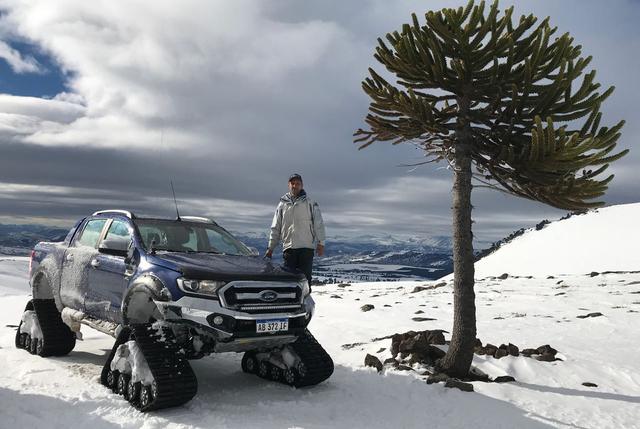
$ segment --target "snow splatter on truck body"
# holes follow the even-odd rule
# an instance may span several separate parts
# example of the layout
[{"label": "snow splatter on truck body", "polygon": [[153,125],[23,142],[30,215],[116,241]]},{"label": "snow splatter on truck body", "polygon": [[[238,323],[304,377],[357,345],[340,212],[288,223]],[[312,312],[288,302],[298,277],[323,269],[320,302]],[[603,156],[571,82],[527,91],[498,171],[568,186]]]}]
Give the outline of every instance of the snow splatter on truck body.
[{"label": "snow splatter on truck body", "polygon": [[[97,212],[77,222],[62,243],[41,242],[36,245],[31,257],[30,276],[33,298],[27,309],[43,327],[43,333],[34,339],[26,329],[16,334],[16,345],[40,355],[64,355],[71,351],[81,322],[117,338],[103,371],[102,382],[121,394],[139,409],[149,410],[179,405],[191,399],[196,392],[196,382],[187,360],[218,352],[244,352],[243,369],[269,379],[296,386],[318,384],[333,373],[333,361],[306,330],[316,308],[308,283],[302,272],[291,272],[262,258],[216,223],[206,218],[184,217],[176,219],[141,218],[121,209]],[[168,376],[160,369],[167,366],[175,370]],[[135,369],[149,368],[144,375],[136,374]],[[52,342],[62,343],[64,347],[52,347]],[[141,355],[147,360],[147,367],[141,362]],[[176,390],[183,394],[168,394]]]}]

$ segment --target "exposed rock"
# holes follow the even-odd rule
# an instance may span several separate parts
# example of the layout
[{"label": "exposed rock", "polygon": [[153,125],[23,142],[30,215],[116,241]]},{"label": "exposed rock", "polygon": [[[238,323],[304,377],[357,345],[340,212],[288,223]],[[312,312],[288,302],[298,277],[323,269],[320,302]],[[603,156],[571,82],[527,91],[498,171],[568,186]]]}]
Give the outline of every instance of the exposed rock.
[{"label": "exposed rock", "polygon": [[414,313],[415,314],[422,314],[425,312],[421,310],[419,310]]},{"label": "exposed rock", "polygon": [[599,272],[596,272],[594,271],[589,274],[591,276],[589,277],[594,277],[599,275]]},{"label": "exposed rock", "polygon": [[592,317],[598,317],[603,316],[603,314],[599,312],[594,312],[584,315],[579,315],[575,317],[582,319]]},{"label": "exposed rock", "polygon": [[379,294],[375,294],[370,296],[372,298],[381,296]]},{"label": "exposed rock", "polygon": [[470,383],[466,383],[454,378],[448,378],[445,383],[445,387],[450,388],[456,388],[462,391],[469,392],[473,392],[474,390],[473,385]]},{"label": "exposed rock", "polygon": [[366,304],[360,307],[361,311],[366,312],[371,310],[375,308],[375,306],[371,304]]},{"label": "exposed rock", "polygon": [[431,290],[442,287],[446,286],[446,282],[441,282],[439,283],[434,285],[422,286],[415,286],[411,293],[415,293],[420,292],[426,290]]},{"label": "exposed rock", "polygon": [[521,354],[526,357],[529,357],[534,354],[538,354],[537,349],[527,348],[521,351]]},{"label": "exposed rock", "polygon": [[519,348],[515,345],[511,343],[510,342],[507,346],[507,350],[510,356],[519,356]]},{"label": "exposed rock", "polygon": [[503,280],[508,278],[509,277],[508,273],[504,273],[496,278],[499,278],[497,279]]},{"label": "exposed rock", "polygon": [[445,345],[444,330],[426,330],[419,332],[411,331],[401,334],[395,334],[392,338],[392,342],[390,350],[393,357],[397,356],[398,353],[411,354],[424,354],[425,360],[430,356],[432,356],[439,352],[430,349],[431,344]]},{"label": "exposed rock", "polygon": [[494,355],[498,349],[496,346],[489,343],[487,343],[484,348],[484,354],[489,355]]},{"label": "exposed rock", "polygon": [[552,354],[554,357],[557,352],[558,351],[549,345],[547,344],[537,348],[536,350],[538,354]]},{"label": "exposed rock", "polygon": [[349,283],[341,283],[337,285],[338,287],[343,288],[351,286]]},{"label": "exposed rock", "polygon": [[438,320],[434,318],[420,317],[413,317],[412,320],[418,322],[429,321],[431,321]]},{"label": "exposed rock", "polygon": [[556,354],[545,353],[536,357],[536,360],[541,361],[548,362],[552,362],[556,360],[555,355]]},{"label": "exposed rock", "polygon": [[555,277],[551,275],[550,275],[546,278],[549,279],[554,279]]},{"label": "exposed rock", "polygon": [[392,307],[392,306],[388,304],[384,304],[383,307]]},{"label": "exposed rock", "polygon": [[494,358],[499,359],[508,355],[508,353],[506,349],[498,348],[493,355]]},{"label": "exposed rock", "polygon": [[338,299],[342,299],[342,297],[338,295],[331,295],[330,298]]},{"label": "exposed rock", "polygon": [[432,384],[436,383],[445,382],[450,378],[447,374],[441,373],[436,373],[434,374],[429,376],[426,381],[427,384]]},{"label": "exposed rock", "polygon": [[396,369],[400,371],[413,371],[413,368],[409,366],[405,365],[399,364]]},{"label": "exposed rock", "polygon": [[510,376],[499,376],[495,378],[494,378],[493,382],[499,383],[514,382],[516,381],[514,377]]},{"label": "exposed rock", "polygon": [[582,385],[588,387],[598,387],[598,385],[594,383],[590,382],[583,382]]},{"label": "exposed rock", "polygon": [[366,343],[357,342],[356,343],[352,343],[344,344],[341,346],[342,349],[347,350],[360,346],[364,345]]},{"label": "exposed rock", "polygon": [[379,372],[381,372],[383,368],[383,365],[377,357],[370,354],[366,354],[364,361],[365,366],[374,367]]},{"label": "exposed rock", "polygon": [[386,350],[386,347],[383,347],[379,349],[376,353],[381,353]]},{"label": "exposed rock", "polygon": [[382,363],[385,365],[389,365],[394,367],[398,367],[399,363],[398,362],[395,358],[388,358]]}]

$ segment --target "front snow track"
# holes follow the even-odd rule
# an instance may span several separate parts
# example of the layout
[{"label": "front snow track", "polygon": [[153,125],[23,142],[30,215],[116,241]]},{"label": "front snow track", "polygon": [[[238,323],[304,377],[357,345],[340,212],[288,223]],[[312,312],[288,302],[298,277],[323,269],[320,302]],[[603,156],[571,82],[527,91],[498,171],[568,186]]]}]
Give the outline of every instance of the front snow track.
[{"label": "front snow track", "polygon": [[[187,402],[194,397],[197,391],[197,380],[184,354],[177,345],[171,328],[166,326],[158,326],[150,324],[134,324],[122,328],[103,368],[101,376],[101,383],[127,399],[133,406],[142,411],[149,411],[178,406]],[[123,346],[130,341],[134,342],[144,361],[141,366],[140,358],[135,362],[126,360],[135,358],[135,353],[129,354],[130,350]],[[142,365],[151,374],[132,374],[132,369],[139,369]],[[116,365],[111,364],[116,358]],[[125,359],[124,364],[118,361]]]},{"label": "front snow track", "polygon": [[262,378],[297,387],[316,385],[330,377],[334,369],[333,360],[308,330],[293,343],[267,352],[257,351],[246,352],[242,359],[242,368],[244,372],[255,374]]},{"label": "front snow track", "polygon": [[34,299],[28,302],[16,333],[15,344],[17,348],[24,349],[32,353],[43,357],[54,356],[64,356],[71,352],[75,346],[76,336],[63,321],[55,304],[54,300]]}]

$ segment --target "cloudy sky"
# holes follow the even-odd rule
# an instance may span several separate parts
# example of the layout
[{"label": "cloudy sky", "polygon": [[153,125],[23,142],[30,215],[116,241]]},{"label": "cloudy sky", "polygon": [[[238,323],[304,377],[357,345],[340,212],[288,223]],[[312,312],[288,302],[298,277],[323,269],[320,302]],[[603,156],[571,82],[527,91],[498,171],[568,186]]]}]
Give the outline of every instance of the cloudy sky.
[{"label": "cloudy sky", "polygon": [[[359,86],[369,66],[376,66],[372,54],[378,38],[409,21],[411,13],[461,4],[449,1],[228,0],[138,1],[0,1],[0,223],[32,222],[65,225],[98,208],[127,208],[137,212],[169,216],[173,214],[169,180],[173,179],[182,213],[209,215],[235,231],[266,231],[279,196],[286,191],[287,177],[294,171],[303,175],[308,193],[320,203],[330,235],[388,233],[400,236],[448,235],[450,230],[451,174],[442,164],[431,164],[416,168],[402,166],[423,160],[421,152],[410,145],[377,144],[359,152],[352,142],[352,132],[363,125],[369,101]],[[599,83],[617,88],[603,108],[606,123],[627,119],[619,148],[632,148],[631,153],[611,168],[616,177],[606,198],[607,205],[640,201],[635,171],[640,167],[640,151],[632,149],[640,136],[638,117],[640,57],[640,1],[550,0],[516,2],[516,14],[533,13],[541,17],[550,16],[561,32],[569,31],[591,56]],[[513,230],[564,215],[562,211],[493,191],[475,190],[473,200],[476,237],[484,241],[499,238]]]}]

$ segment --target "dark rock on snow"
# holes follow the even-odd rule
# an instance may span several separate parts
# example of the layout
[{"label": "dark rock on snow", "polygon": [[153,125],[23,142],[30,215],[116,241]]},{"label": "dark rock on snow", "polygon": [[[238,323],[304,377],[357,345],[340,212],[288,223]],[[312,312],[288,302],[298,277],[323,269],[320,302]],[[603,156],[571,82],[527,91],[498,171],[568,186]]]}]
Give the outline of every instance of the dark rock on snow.
[{"label": "dark rock on snow", "polygon": [[364,361],[365,366],[377,368],[375,369],[379,372],[381,372],[383,368],[383,365],[377,357],[370,354],[366,354]]},{"label": "dark rock on snow", "polygon": [[493,382],[498,383],[515,382],[516,381],[514,377],[510,376],[498,376],[493,381]]},{"label": "dark rock on snow", "polygon": [[598,387],[598,385],[594,383],[590,382],[586,382],[582,383],[583,386],[590,387]]},{"label": "dark rock on snow", "polygon": [[584,315],[579,315],[575,317],[582,319],[592,317],[598,317],[603,316],[603,314],[599,312],[594,312]]},{"label": "dark rock on snow", "polygon": [[375,308],[375,306],[371,304],[366,304],[362,306],[361,307],[361,311],[366,312],[371,310]]},{"label": "dark rock on snow", "polygon": [[468,392],[473,392],[474,390],[473,385],[470,383],[466,383],[459,380],[452,378],[448,378],[445,383],[445,387],[450,388],[456,388],[463,391]]},{"label": "dark rock on snow", "polygon": [[441,373],[436,373],[434,374],[429,376],[426,381],[427,384],[431,384],[436,383],[445,382],[450,378],[447,374]]}]

